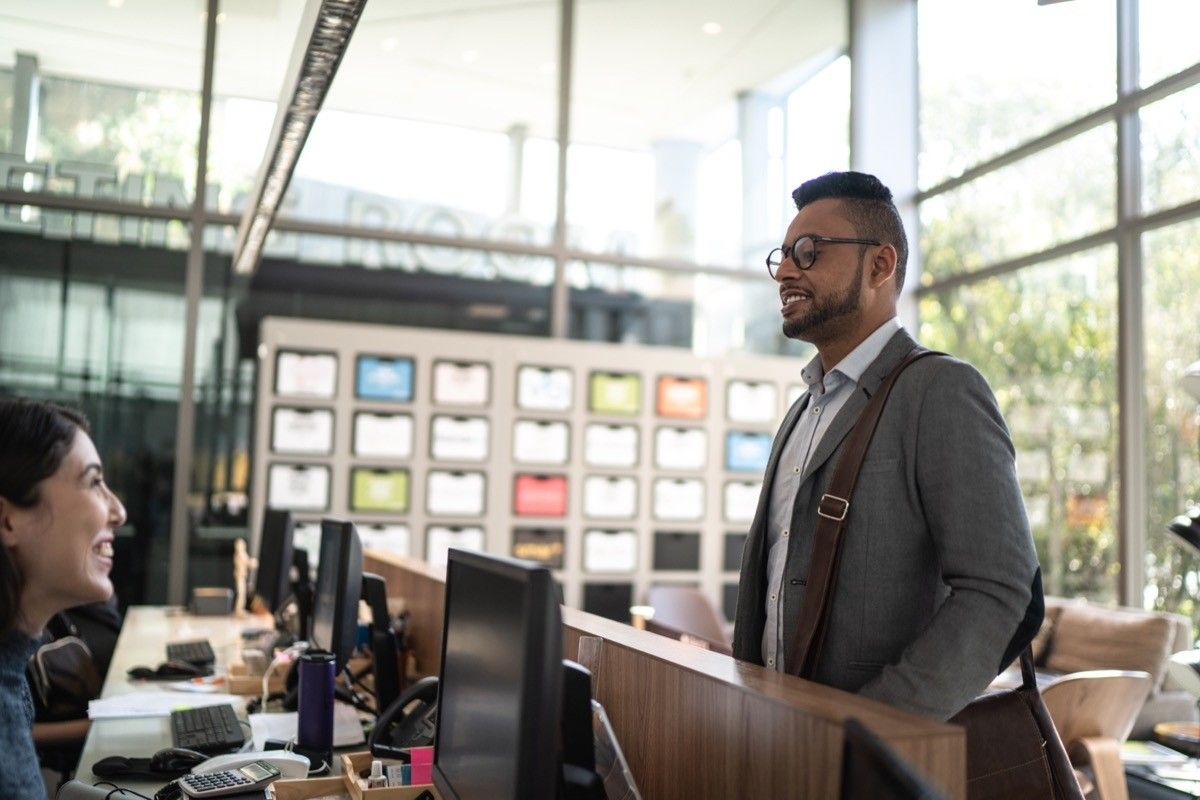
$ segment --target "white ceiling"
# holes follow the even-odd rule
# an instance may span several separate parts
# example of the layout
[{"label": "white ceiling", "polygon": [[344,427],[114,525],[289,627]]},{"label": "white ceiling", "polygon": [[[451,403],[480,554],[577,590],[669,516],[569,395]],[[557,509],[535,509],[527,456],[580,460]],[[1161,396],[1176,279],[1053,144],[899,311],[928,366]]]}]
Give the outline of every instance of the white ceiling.
[{"label": "white ceiling", "polygon": [[[844,0],[578,0],[576,4],[572,132],[573,141],[640,147],[665,138],[714,142],[734,133],[734,97],[743,90],[788,88],[845,45],[846,13]],[[554,136],[557,98],[558,0],[369,0],[325,107],[501,131],[522,123],[536,136]],[[139,86],[199,89],[201,74],[204,0],[0,0],[0,64],[11,64],[18,50],[36,53],[43,72]],[[218,94],[275,100],[294,40],[303,0],[222,0],[215,83]],[[714,35],[703,32],[702,25],[716,22],[721,30]]]}]

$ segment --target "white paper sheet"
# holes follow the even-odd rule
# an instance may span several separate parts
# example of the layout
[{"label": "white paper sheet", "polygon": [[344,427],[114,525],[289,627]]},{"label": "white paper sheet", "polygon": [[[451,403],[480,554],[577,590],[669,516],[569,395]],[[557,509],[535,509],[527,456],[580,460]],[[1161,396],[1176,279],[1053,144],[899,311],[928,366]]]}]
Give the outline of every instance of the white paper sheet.
[{"label": "white paper sheet", "polygon": [[583,563],[585,572],[631,572],[636,569],[637,557],[637,534],[631,530],[586,530],[584,537],[584,552]]},{"label": "white paper sheet", "polygon": [[329,503],[330,471],[328,467],[311,465],[273,464],[269,467],[267,503],[269,507],[277,509],[303,511],[321,511],[326,509]]},{"label": "white paper sheet", "polygon": [[653,513],[655,518],[661,520],[699,520],[704,514],[704,483],[696,479],[658,479],[654,481],[653,494]]},{"label": "white paper sheet", "polygon": [[486,482],[484,474],[476,472],[454,472],[433,470],[428,473],[427,509],[430,514],[476,516],[483,514]]},{"label": "white paper sheet", "polygon": [[100,719],[166,717],[174,710],[230,704],[237,708],[244,707],[245,698],[227,694],[203,694],[191,692],[156,691],[136,691],[101,699],[91,700],[88,705],[88,715],[90,719]]},{"label": "white paper sheet", "polygon": [[433,398],[435,403],[455,405],[482,406],[487,404],[489,398],[490,366],[486,364],[476,364],[441,361],[435,364],[433,372]]},{"label": "white paper sheet", "polygon": [[754,482],[730,482],[725,485],[724,494],[724,517],[727,522],[752,522],[761,489],[761,484]]},{"label": "white paper sheet", "polygon": [[364,550],[380,550],[407,556],[411,554],[411,533],[408,525],[400,524],[366,524],[358,523],[357,528]]},{"label": "white paper sheet", "polygon": [[703,468],[707,459],[707,436],[705,430],[693,428],[673,428],[663,427],[656,430],[655,443],[655,463],[658,468],[665,469],[697,470]]},{"label": "white paper sheet", "polygon": [[336,390],[337,356],[333,354],[304,353],[280,350],[277,357],[275,381],[276,395],[283,397],[302,397],[331,398],[335,396]]},{"label": "white paper sheet", "polygon": [[631,467],[636,465],[638,458],[638,429],[631,425],[612,425],[600,423],[593,423],[586,426],[585,433],[584,460],[588,466],[615,467]]},{"label": "white paper sheet", "polygon": [[776,422],[777,389],[772,383],[757,383],[735,380],[728,383],[726,414],[729,420],[735,422]]},{"label": "white paper sheet", "polygon": [[569,426],[566,422],[548,421],[518,420],[514,425],[513,448],[513,459],[516,463],[531,464],[561,465],[568,461],[569,447]]},{"label": "white paper sheet", "polygon": [[309,567],[314,579],[319,560],[321,532],[321,526],[319,522],[296,522],[293,531],[293,549],[304,549],[308,554]]},{"label": "white paper sheet", "polygon": [[477,551],[482,551],[484,547],[484,530],[479,527],[473,527],[432,526],[428,529],[427,536],[426,561],[431,564],[443,566],[447,564],[448,558],[448,549],[454,548]]},{"label": "white paper sheet", "polygon": [[484,462],[488,456],[489,420],[481,417],[462,417],[439,415],[432,418],[431,425],[431,455],[435,460]]},{"label": "white paper sheet", "polygon": [[[248,715],[254,751],[264,751],[267,739],[291,740],[296,737],[298,728],[298,712],[284,712],[280,713],[258,713]],[[336,702],[334,708],[333,747],[338,748],[362,744],[366,741],[361,723],[355,710],[344,702]]]},{"label": "white paper sheet", "polygon": [[272,410],[271,448],[274,452],[292,454],[327,454],[333,451],[333,412],[328,409],[306,409],[283,407],[277,407]]},{"label": "white paper sheet", "polygon": [[637,509],[637,483],[634,478],[624,477],[589,476],[584,479],[584,515],[591,518],[624,519],[635,517]]},{"label": "white paper sheet", "polygon": [[354,417],[354,454],[359,456],[407,459],[413,455],[413,418],[406,414],[389,415],[360,412]]},{"label": "white paper sheet", "polygon": [[531,366],[523,366],[518,369],[517,378],[517,407],[524,410],[566,411],[572,406],[572,372],[566,368],[550,368]]}]

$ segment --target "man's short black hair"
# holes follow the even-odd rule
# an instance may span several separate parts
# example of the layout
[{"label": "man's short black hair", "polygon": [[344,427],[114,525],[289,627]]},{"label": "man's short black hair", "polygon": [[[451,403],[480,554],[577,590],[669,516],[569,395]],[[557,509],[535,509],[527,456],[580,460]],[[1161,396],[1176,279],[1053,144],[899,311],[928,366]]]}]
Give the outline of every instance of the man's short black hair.
[{"label": "man's short black hair", "polygon": [[831,172],[805,182],[795,189],[792,196],[798,210],[817,200],[831,198],[842,200],[848,219],[854,227],[858,237],[873,239],[892,244],[897,254],[895,277],[897,294],[899,294],[904,282],[908,248],[904,227],[890,190],[875,176],[860,172],[849,171],[845,172]]}]

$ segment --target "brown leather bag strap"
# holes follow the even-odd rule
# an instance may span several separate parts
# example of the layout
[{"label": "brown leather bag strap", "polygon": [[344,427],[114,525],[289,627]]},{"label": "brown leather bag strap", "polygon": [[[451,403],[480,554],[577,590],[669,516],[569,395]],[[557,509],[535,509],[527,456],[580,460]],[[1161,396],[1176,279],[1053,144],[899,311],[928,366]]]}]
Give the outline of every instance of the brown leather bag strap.
[{"label": "brown leather bag strap", "polygon": [[918,348],[909,354],[887,377],[863,410],[848,437],[848,442],[837,464],[828,490],[820,499],[807,584],[797,630],[785,667],[789,673],[808,678],[812,676],[819,654],[836,577],[842,536],[860,469],[889,395],[900,374],[919,358],[940,353]]}]

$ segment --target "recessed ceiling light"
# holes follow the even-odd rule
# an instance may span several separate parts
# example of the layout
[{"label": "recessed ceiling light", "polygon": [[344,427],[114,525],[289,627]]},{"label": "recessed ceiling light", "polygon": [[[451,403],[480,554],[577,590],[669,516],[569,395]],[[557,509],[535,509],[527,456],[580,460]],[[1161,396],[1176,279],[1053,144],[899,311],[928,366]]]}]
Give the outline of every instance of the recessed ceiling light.
[{"label": "recessed ceiling light", "polygon": [[108,5],[112,8],[117,9],[115,8],[120,8],[124,5],[124,0],[108,0]]},{"label": "recessed ceiling light", "polygon": [[218,12],[216,19],[217,24],[222,24],[226,21],[226,16],[225,12]]},{"label": "recessed ceiling light", "polygon": [[382,48],[387,51],[394,51],[398,45],[398,41],[396,37],[388,37],[383,39],[381,43]]},{"label": "recessed ceiling light", "polygon": [[720,34],[723,30],[721,25],[719,23],[710,21],[703,24],[701,28],[702,32],[707,35],[714,36]]},{"label": "recessed ceiling light", "polygon": [[466,63],[473,63],[477,61],[479,57],[479,53],[475,50],[467,50],[462,52],[462,60]]}]

